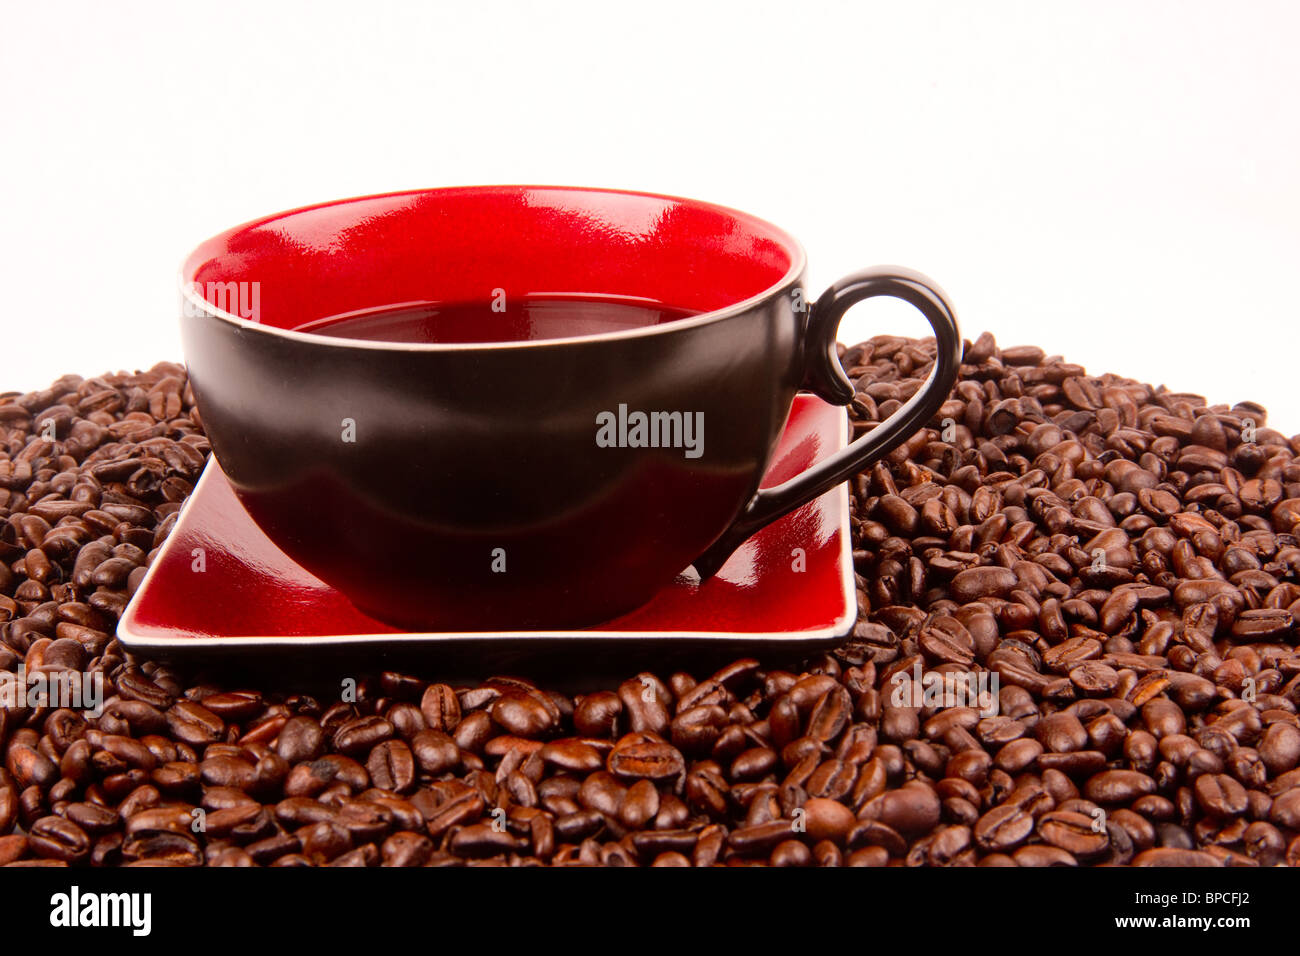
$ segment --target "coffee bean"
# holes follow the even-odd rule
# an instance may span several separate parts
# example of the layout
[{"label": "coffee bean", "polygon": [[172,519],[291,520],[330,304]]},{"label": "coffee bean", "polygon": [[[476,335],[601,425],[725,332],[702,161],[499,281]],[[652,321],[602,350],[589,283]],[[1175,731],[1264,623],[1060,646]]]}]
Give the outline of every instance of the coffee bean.
[{"label": "coffee bean", "polygon": [[1189,849],[1161,847],[1145,850],[1133,859],[1133,865],[1141,867],[1202,867],[1222,865],[1217,858],[1206,852]]},{"label": "coffee bean", "polygon": [[200,765],[200,774],[203,783],[213,786],[226,787],[247,791],[253,786],[256,779],[256,769],[254,765],[240,758],[229,756],[207,757]]},{"label": "coffee bean", "polygon": [[35,821],[29,829],[28,844],[31,850],[39,856],[68,863],[78,863],[86,859],[90,850],[90,839],[82,829],[70,820],[56,816],[47,816]]},{"label": "coffee bean", "polygon": [[773,770],[778,765],[778,757],[774,750],[764,747],[754,747],[743,752],[732,762],[730,775],[734,780],[743,781],[760,779]]},{"label": "coffee bean", "polygon": [[630,839],[636,854],[640,859],[653,859],[664,853],[678,853],[684,856],[692,854],[698,837],[694,831],[686,830],[655,829],[633,833]]},{"label": "coffee bean", "polygon": [[459,700],[453,690],[447,684],[430,684],[424,691],[420,703],[420,710],[429,728],[445,733],[454,731],[462,716]]},{"label": "coffee bean", "polygon": [[367,753],[376,745],[391,738],[396,731],[390,721],[376,715],[359,717],[345,722],[333,734],[333,746],[341,753],[356,757]]},{"label": "coffee bean", "polygon": [[504,697],[494,703],[490,709],[491,718],[508,733],[527,738],[543,736],[549,732],[555,719],[537,697],[525,695]]},{"label": "coffee bean", "polygon": [[200,704],[187,700],[181,700],[172,705],[166,712],[165,717],[168,729],[176,739],[194,746],[200,746],[219,741],[225,730],[225,723],[221,718]]},{"label": "coffee bean", "polygon": [[20,790],[31,786],[45,791],[59,778],[59,768],[50,758],[32,747],[20,744],[10,744],[6,760],[6,768],[12,776],[15,786]]},{"label": "coffee bean", "polygon": [[834,800],[822,798],[811,798],[803,806],[806,817],[806,831],[813,840],[829,840],[842,846],[856,822],[853,812],[849,808]]},{"label": "coffee bean", "polygon": [[668,733],[670,718],[666,701],[669,690],[649,674],[640,677],[626,681],[618,687],[618,697],[628,720],[629,729],[634,732],[646,732],[662,736]]},{"label": "coffee bean", "polygon": [[791,820],[775,820],[769,822],[733,830],[727,840],[732,849],[743,856],[768,854],[778,845],[794,835]]},{"label": "coffee bean", "polygon": [[1151,778],[1135,771],[1123,770],[1108,770],[1093,775],[1087,780],[1084,790],[1085,795],[1096,803],[1103,804],[1129,803],[1146,794],[1154,793],[1156,786]]},{"label": "coffee bean", "polygon": [[410,741],[409,750],[422,772],[436,777],[449,771],[460,762],[460,751],[455,740],[442,731],[435,729],[426,729],[415,734]]},{"label": "coffee bean", "polygon": [[305,716],[296,716],[287,720],[280,730],[275,743],[276,753],[291,763],[315,760],[323,753],[324,735],[317,721]]},{"label": "coffee bean", "polygon": [[416,764],[410,748],[400,740],[387,740],[375,746],[371,751],[366,764],[372,783],[379,788],[401,793],[409,790],[414,786],[416,778]]},{"label": "coffee bean", "polygon": [[383,865],[393,867],[415,867],[424,866],[432,855],[434,848],[432,841],[425,835],[409,831],[401,831],[393,834],[384,840],[381,850]]},{"label": "coffee bean", "polygon": [[940,815],[940,802],[936,794],[928,785],[913,781],[896,790],[888,791],[868,802],[859,816],[876,820],[906,835],[916,835],[929,831],[938,823]]},{"label": "coffee bean", "polygon": [[1270,821],[1276,825],[1292,830],[1300,830],[1300,789],[1291,789],[1277,797],[1272,802],[1269,814]]},{"label": "coffee bean", "polygon": [[205,696],[202,701],[203,706],[224,720],[242,722],[257,716],[262,711],[264,706],[260,692],[253,690],[225,692]]},{"label": "coffee bean", "polygon": [[492,721],[489,715],[483,711],[478,711],[464,716],[452,732],[453,741],[463,751],[471,753],[480,753],[490,738],[492,733]]},{"label": "coffee bean", "polygon": [[598,835],[604,830],[606,823],[605,816],[596,810],[580,810],[569,814],[557,817],[554,824],[554,836],[564,842],[575,843]]},{"label": "coffee bean", "polygon": [[618,818],[625,827],[634,830],[643,826],[657,815],[660,809],[660,795],[652,782],[643,779],[636,782],[625,794],[618,809]]},{"label": "coffee bean", "polygon": [[1248,802],[1246,790],[1236,779],[1221,773],[1205,773],[1195,779],[1194,790],[1197,801],[1206,813],[1218,818],[1228,818],[1242,814],[1247,810]]},{"label": "coffee bean", "polygon": [[852,702],[848,691],[842,686],[838,686],[821,697],[814,706],[808,720],[808,736],[823,742],[831,742],[837,739],[849,723],[852,709]]},{"label": "coffee bean", "polygon": [[1036,844],[1021,847],[1015,851],[1012,857],[1016,866],[1025,867],[1078,866],[1078,861],[1074,856],[1061,848],[1049,845]]},{"label": "coffee bean", "polygon": [[1257,747],[1259,756],[1271,774],[1278,776],[1295,768],[1300,762],[1300,729],[1294,724],[1283,721],[1270,725],[1265,731]]},{"label": "coffee bean", "polygon": [[183,806],[165,807],[154,807],[126,813],[126,835],[131,836],[164,832],[189,833],[195,818],[188,807]]},{"label": "coffee bean", "polygon": [[465,789],[445,799],[434,808],[431,815],[426,814],[427,820],[426,827],[429,837],[437,839],[454,827],[464,825],[478,819],[485,809],[485,802],[480,794],[471,789]]},{"label": "coffee bean", "polygon": [[319,864],[329,862],[352,849],[352,839],[348,829],[331,821],[322,821],[302,828],[293,835],[301,846],[301,851],[306,857]]},{"label": "coffee bean", "polygon": [[1067,753],[1084,749],[1088,743],[1088,734],[1077,717],[1069,713],[1062,712],[1045,716],[1037,723],[1036,736],[1046,749],[1056,753]]},{"label": "coffee bean", "polygon": [[769,858],[770,865],[777,867],[803,867],[810,866],[814,863],[812,853],[805,844],[797,840],[785,840],[778,844],[772,851]]},{"label": "coffee bean", "polygon": [[579,733],[589,737],[614,737],[616,724],[622,711],[623,705],[618,694],[608,691],[603,691],[580,697],[574,712],[574,725]]},{"label": "coffee bean", "polygon": [[1015,573],[1006,568],[987,566],[964,570],[957,573],[950,584],[950,590],[954,600],[962,603],[992,597],[1005,597],[1017,584]]},{"label": "coffee bean", "polygon": [[1043,753],[1043,745],[1035,740],[1023,738],[1011,742],[999,749],[994,762],[1000,769],[1010,773],[1019,773],[1034,764]]},{"label": "coffee bean", "polygon": [[668,779],[683,774],[685,770],[684,759],[679,751],[665,743],[624,738],[610,752],[607,762],[608,770],[616,776],[628,779],[643,778],[658,780]]},{"label": "coffee bean", "polygon": [[973,836],[977,844],[984,849],[996,851],[1003,851],[1019,845],[1034,831],[1034,819],[1023,807],[1012,805],[1003,805],[993,808],[979,818],[973,829]]},{"label": "coffee bean", "polygon": [[918,645],[927,656],[940,663],[970,665],[975,659],[975,642],[968,630],[957,619],[950,617],[939,617],[921,629],[918,639]]},{"label": "coffee bean", "polygon": [[1046,813],[1037,821],[1037,831],[1044,841],[1069,853],[1079,861],[1095,857],[1106,852],[1110,843],[1108,834],[1104,827],[1099,830],[1096,826],[1096,818],[1077,812],[1060,810]]}]

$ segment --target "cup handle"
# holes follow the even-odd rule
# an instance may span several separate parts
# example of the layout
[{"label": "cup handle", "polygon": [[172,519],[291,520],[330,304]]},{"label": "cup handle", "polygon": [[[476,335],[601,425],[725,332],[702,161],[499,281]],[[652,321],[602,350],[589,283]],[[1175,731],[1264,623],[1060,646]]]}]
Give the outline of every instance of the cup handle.
[{"label": "cup handle", "polygon": [[703,581],[717,572],[736,549],[757,530],[792,511],[863,470],[900,445],[939,410],[956,382],[963,345],[954,312],[941,290],[927,277],[902,267],[878,266],[856,272],[829,287],[815,303],[806,330],[807,365],[802,386],[832,404],[843,405],[850,403],[856,391],[840,365],[836,352],[837,331],[842,317],[852,305],[869,298],[889,295],[916,306],[934,330],[938,354],[929,376],[920,389],[890,417],[834,455],[778,486],[761,489],[753,496],[734,523],[693,564]]}]

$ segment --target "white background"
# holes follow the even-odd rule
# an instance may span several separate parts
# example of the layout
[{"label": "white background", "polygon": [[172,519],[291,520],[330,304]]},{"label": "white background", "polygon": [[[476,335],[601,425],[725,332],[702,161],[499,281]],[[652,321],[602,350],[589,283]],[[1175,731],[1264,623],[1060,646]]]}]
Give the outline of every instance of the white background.
[{"label": "white background", "polygon": [[[931,274],[954,298],[967,338],[990,329],[1003,345],[1037,343],[1097,372],[1114,371],[1221,401],[1259,400],[1286,435],[1300,430],[1294,286],[1300,255],[1299,5],[1278,3],[761,3],[331,3],[3,3],[0,13],[0,389],[34,389],[71,370],[87,375],[180,357],[175,276],[181,258],[204,237],[264,213],[349,195],[440,185],[531,182],[638,188],[708,199],[751,211],[791,230],[808,248],[812,291],[868,263],[899,262]],[[856,309],[840,333],[849,342],[883,330],[919,334],[925,324],[905,308],[870,303]]]}]

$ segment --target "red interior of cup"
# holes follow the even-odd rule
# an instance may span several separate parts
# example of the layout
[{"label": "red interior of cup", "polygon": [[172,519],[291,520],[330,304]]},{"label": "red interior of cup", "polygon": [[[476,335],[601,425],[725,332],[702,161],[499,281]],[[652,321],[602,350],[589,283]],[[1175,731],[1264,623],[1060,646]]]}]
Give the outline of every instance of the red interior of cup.
[{"label": "red interior of cup", "polygon": [[258,323],[287,331],[320,319],[356,311],[423,301],[473,302],[490,300],[499,288],[509,296],[590,295],[639,298],[697,312],[720,310],[764,293],[802,267],[802,253],[796,242],[779,228],[744,213],[706,203],[648,194],[564,187],[494,186],[430,190],[345,200],[283,213],[234,228],[204,243],[186,260],[181,280],[216,309],[233,314],[226,283],[257,283]]}]

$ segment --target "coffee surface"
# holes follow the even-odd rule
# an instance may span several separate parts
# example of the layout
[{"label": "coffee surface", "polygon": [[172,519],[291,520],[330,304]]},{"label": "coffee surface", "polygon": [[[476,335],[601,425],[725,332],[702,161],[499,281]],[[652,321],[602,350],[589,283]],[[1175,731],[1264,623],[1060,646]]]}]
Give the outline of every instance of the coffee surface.
[{"label": "coffee surface", "polygon": [[586,296],[545,296],[516,298],[502,295],[476,302],[460,303],[429,302],[385,307],[317,320],[295,330],[339,338],[424,344],[493,343],[542,340],[608,334],[671,322],[699,313],[645,300]]}]

